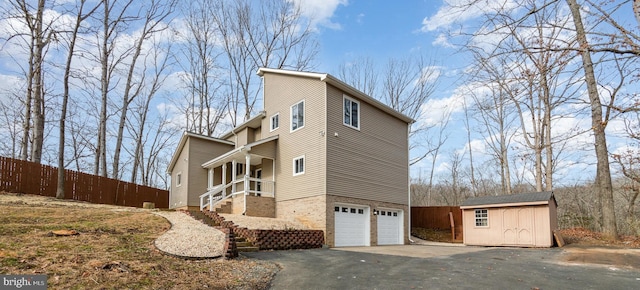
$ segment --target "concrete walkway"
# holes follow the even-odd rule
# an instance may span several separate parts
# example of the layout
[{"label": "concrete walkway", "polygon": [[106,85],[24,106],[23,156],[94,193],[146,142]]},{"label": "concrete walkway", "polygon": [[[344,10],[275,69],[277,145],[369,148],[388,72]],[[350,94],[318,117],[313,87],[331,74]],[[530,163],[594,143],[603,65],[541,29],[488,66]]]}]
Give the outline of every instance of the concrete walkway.
[{"label": "concrete walkway", "polygon": [[426,244],[408,245],[395,245],[366,247],[350,247],[332,248],[331,250],[339,251],[356,252],[374,254],[400,256],[420,258],[447,257],[460,254],[470,253],[484,251],[491,249],[487,247],[453,246],[443,243],[434,244],[430,245]]}]

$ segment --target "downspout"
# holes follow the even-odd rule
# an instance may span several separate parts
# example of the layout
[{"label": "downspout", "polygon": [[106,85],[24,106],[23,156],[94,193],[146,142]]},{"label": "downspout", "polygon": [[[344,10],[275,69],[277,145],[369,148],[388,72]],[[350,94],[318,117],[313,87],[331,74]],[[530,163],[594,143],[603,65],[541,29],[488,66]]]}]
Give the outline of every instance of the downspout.
[{"label": "downspout", "polygon": [[408,174],[407,178],[408,190],[408,239],[410,243],[414,243],[416,242],[411,239],[411,187],[410,166],[410,152],[409,139],[411,128],[411,123],[407,123],[407,166]]}]

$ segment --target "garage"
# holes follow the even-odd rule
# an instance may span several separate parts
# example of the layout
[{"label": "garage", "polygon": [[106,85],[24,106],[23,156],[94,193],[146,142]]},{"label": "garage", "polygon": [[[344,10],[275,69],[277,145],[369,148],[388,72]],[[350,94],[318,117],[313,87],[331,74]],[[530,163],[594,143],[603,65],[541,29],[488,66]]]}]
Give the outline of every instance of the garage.
[{"label": "garage", "polygon": [[535,192],[521,194],[479,197],[469,198],[460,206],[463,217],[463,236],[465,245],[496,246],[541,247],[553,247],[553,232],[557,227],[557,204],[552,192]]},{"label": "garage", "polygon": [[334,209],[335,215],[335,247],[354,246],[369,246],[369,208],[367,207],[351,205],[336,205]]},{"label": "garage", "polygon": [[404,244],[402,239],[403,235],[402,233],[403,225],[402,211],[398,210],[388,210],[382,209],[377,211],[377,234],[378,232],[377,243],[379,245],[391,245]]}]

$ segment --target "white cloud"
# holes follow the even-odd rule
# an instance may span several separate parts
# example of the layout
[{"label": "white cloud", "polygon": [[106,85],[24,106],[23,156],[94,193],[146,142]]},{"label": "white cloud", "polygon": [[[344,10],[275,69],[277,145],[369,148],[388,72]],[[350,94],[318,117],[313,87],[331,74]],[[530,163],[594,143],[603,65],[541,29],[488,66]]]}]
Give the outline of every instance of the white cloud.
[{"label": "white cloud", "polygon": [[454,48],[455,46],[449,42],[449,40],[445,34],[444,33],[440,33],[432,43],[432,45],[436,46],[440,46],[450,48]]},{"label": "white cloud", "polygon": [[445,3],[433,16],[424,18],[421,29],[423,32],[434,31],[438,29],[450,27],[454,23],[472,20],[486,13],[489,13],[493,11],[510,11],[518,7],[517,3],[511,0],[504,0],[500,1],[494,0],[475,1],[469,0],[445,0]]},{"label": "white cloud", "polygon": [[337,8],[341,5],[345,6],[348,5],[348,0],[287,0],[289,1],[301,9],[303,15],[309,19],[312,27],[315,28],[322,26],[332,29],[341,29],[341,25],[338,23],[331,20]]}]

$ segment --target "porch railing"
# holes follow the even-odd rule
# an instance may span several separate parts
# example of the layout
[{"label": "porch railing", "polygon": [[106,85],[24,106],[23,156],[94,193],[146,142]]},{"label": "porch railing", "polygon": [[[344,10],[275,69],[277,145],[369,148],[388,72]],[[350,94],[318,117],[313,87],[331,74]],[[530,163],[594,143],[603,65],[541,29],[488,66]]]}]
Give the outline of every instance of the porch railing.
[{"label": "porch railing", "polygon": [[[211,211],[215,205],[228,198],[240,194],[245,194],[243,195],[253,194],[257,196],[270,197],[275,197],[275,182],[273,181],[248,177],[244,177],[244,179],[240,179],[224,184],[216,185],[205,193],[200,196],[200,209],[202,210],[208,206]],[[231,194],[227,195],[227,189],[233,185],[235,182],[235,191],[231,192]],[[248,188],[243,187],[247,183]]]}]

